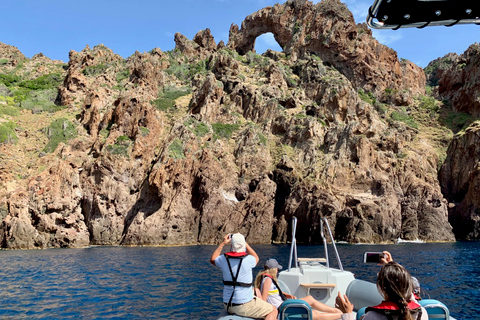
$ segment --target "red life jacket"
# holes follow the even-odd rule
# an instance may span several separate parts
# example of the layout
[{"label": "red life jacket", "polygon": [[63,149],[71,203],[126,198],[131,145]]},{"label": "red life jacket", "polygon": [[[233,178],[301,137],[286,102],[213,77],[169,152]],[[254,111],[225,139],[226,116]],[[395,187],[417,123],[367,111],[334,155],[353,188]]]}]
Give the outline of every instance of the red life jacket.
[{"label": "red life jacket", "polygon": [[[366,312],[370,311],[374,311],[386,315],[388,319],[391,319],[393,315],[400,315],[400,309],[398,305],[392,302],[388,301],[383,301],[382,303],[376,306],[367,307],[365,311]],[[411,302],[408,302],[408,307],[411,313],[419,313],[418,319],[422,318],[421,317],[421,306],[417,303],[413,301],[409,301]]]},{"label": "red life jacket", "polygon": [[231,251],[233,252],[228,252],[224,254],[227,258],[230,257],[244,257],[248,255],[246,252],[235,252]]},{"label": "red life jacket", "polygon": [[[232,280],[231,281],[225,280],[223,281],[224,285],[227,285],[232,286],[235,288],[236,286],[247,287],[251,287],[253,283],[248,283],[238,282],[237,280],[243,260],[247,255],[248,257],[248,253],[244,252],[228,252],[224,254],[226,258],[231,276]],[[239,264],[238,266],[237,273],[235,276],[233,273],[230,262],[230,259],[241,259]]]},{"label": "red life jacket", "polygon": [[[239,252],[241,253],[233,252],[228,252],[224,254],[226,258],[230,273],[232,279],[231,281],[227,280],[223,281],[224,285],[232,286],[233,288],[231,296],[227,305],[227,311],[232,304],[231,304],[235,291],[236,286],[245,287],[251,287],[253,283],[248,283],[238,282],[237,280],[243,260],[248,254],[245,252]],[[230,259],[240,259],[237,270],[236,275],[233,274],[233,271],[230,263]]]}]

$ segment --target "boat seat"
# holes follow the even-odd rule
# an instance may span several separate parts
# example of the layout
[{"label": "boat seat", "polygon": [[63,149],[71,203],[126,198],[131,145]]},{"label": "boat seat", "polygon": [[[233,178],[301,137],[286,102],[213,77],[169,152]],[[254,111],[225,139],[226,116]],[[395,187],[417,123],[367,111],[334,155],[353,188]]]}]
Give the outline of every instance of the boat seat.
[{"label": "boat seat", "polygon": [[437,300],[431,299],[424,299],[417,302],[423,307],[424,308],[425,308],[428,314],[428,318],[431,319],[450,319],[449,311],[448,309],[444,304]]},{"label": "boat seat", "polygon": [[308,303],[303,300],[297,299],[289,299],[282,303],[279,308],[279,313],[278,320],[289,320],[308,319],[312,319],[312,310]]},{"label": "boat seat", "polygon": [[359,310],[358,311],[356,315],[356,319],[358,320],[362,319],[361,318],[365,313],[367,307],[364,307]]},{"label": "boat seat", "polygon": [[[449,311],[448,309],[444,304],[437,300],[431,299],[424,299],[417,302],[427,311],[428,317],[428,319],[450,319]],[[356,319],[359,320],[365,313],[365,311],[366,307],[362,307],[357,313]]]}]

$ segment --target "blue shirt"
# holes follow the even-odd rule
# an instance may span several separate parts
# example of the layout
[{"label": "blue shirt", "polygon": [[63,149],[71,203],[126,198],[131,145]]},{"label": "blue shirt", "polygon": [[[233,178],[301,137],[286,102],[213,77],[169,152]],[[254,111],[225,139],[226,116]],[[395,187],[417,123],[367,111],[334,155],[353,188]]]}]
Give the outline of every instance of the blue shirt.
[{"label": "blue shirt", "polygon": [[[253,283],[253,277],[252,270],[256,264],[256,259],[251,255],[249,255],[244,258],[238,275],[237,282],[249,283]],[[241,304],[246,303],[252,300],[254,296],[252,287],[246,287],[236,286],[234,295],[231,303]],[[215,260],[215,265],[222,269],[223,277],[223,281],[233,281],[225,255],[219,255]],[[233,286],[225,285],[223,292],[223,302],[228,303],[232,294]],[[230,258],[230,263],[234,277],[237,274],[238,266],[241,259],[235,258]]]}]

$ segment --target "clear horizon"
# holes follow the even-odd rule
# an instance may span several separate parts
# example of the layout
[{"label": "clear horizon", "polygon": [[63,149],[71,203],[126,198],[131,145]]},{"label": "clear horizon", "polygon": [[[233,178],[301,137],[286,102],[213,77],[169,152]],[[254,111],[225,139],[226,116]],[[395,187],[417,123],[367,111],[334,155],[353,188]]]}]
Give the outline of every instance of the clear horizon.
[{"label": "clear horizon", "polygon": [[[245,17],[265,7],[274,5],[278,1],[266,0],[193,0],[159,1],[139,0],[134,3],[124,0],[113,1],[109,0],[99,1],[86,0],[80,3],[55,0],[40,1],[28,0],[3,0],[2,9],[5,14],[2,18],[5,27],[0,30],[0,42],[17,47],[28,58],[41,52],[50,59],[68,61],[69,50],[81,51],[88,45],[92,47],[103,44],[126,59],[136,51],[145,52],[157,47],[164,51],[175,49],[174,34],[179,32],[191,40],[198,31],[209,28],[217,44],[222,40],[227,44],[230,25],[234,23],[240,26]],[[413,28],[396,30],[373,30],[373,36],[381,43],[397,51],[399,58],[407,59],[422,67],[426,67],[430,61],[452,52],[461,54],[471,45],[479,41],[480,27],[475,25],[462,25],[451,28],[445,27],[429,27],[422,29]],[[374,0],[344,0],[358,24],[364,22],[370,5]],[[281,51],[272,34],[268,33],[257,38],[255,48],[257,52],[261,53],[268,49]]]}]

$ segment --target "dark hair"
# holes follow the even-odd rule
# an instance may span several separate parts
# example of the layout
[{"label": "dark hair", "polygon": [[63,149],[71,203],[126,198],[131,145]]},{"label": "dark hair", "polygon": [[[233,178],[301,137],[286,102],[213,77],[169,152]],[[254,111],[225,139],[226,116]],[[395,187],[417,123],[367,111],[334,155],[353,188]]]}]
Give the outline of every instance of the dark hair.
[{"label": "dark hair", "polygon": [[377,279],[377,287],[387,301],[395,303],[400,308],[400,320],[411,320],[413,319],[408,307],[408,302],[410,301],[413,290],[413,286],[411,276],[405,268],[396,262],[390,262],[384,265],[383,264]]}]

